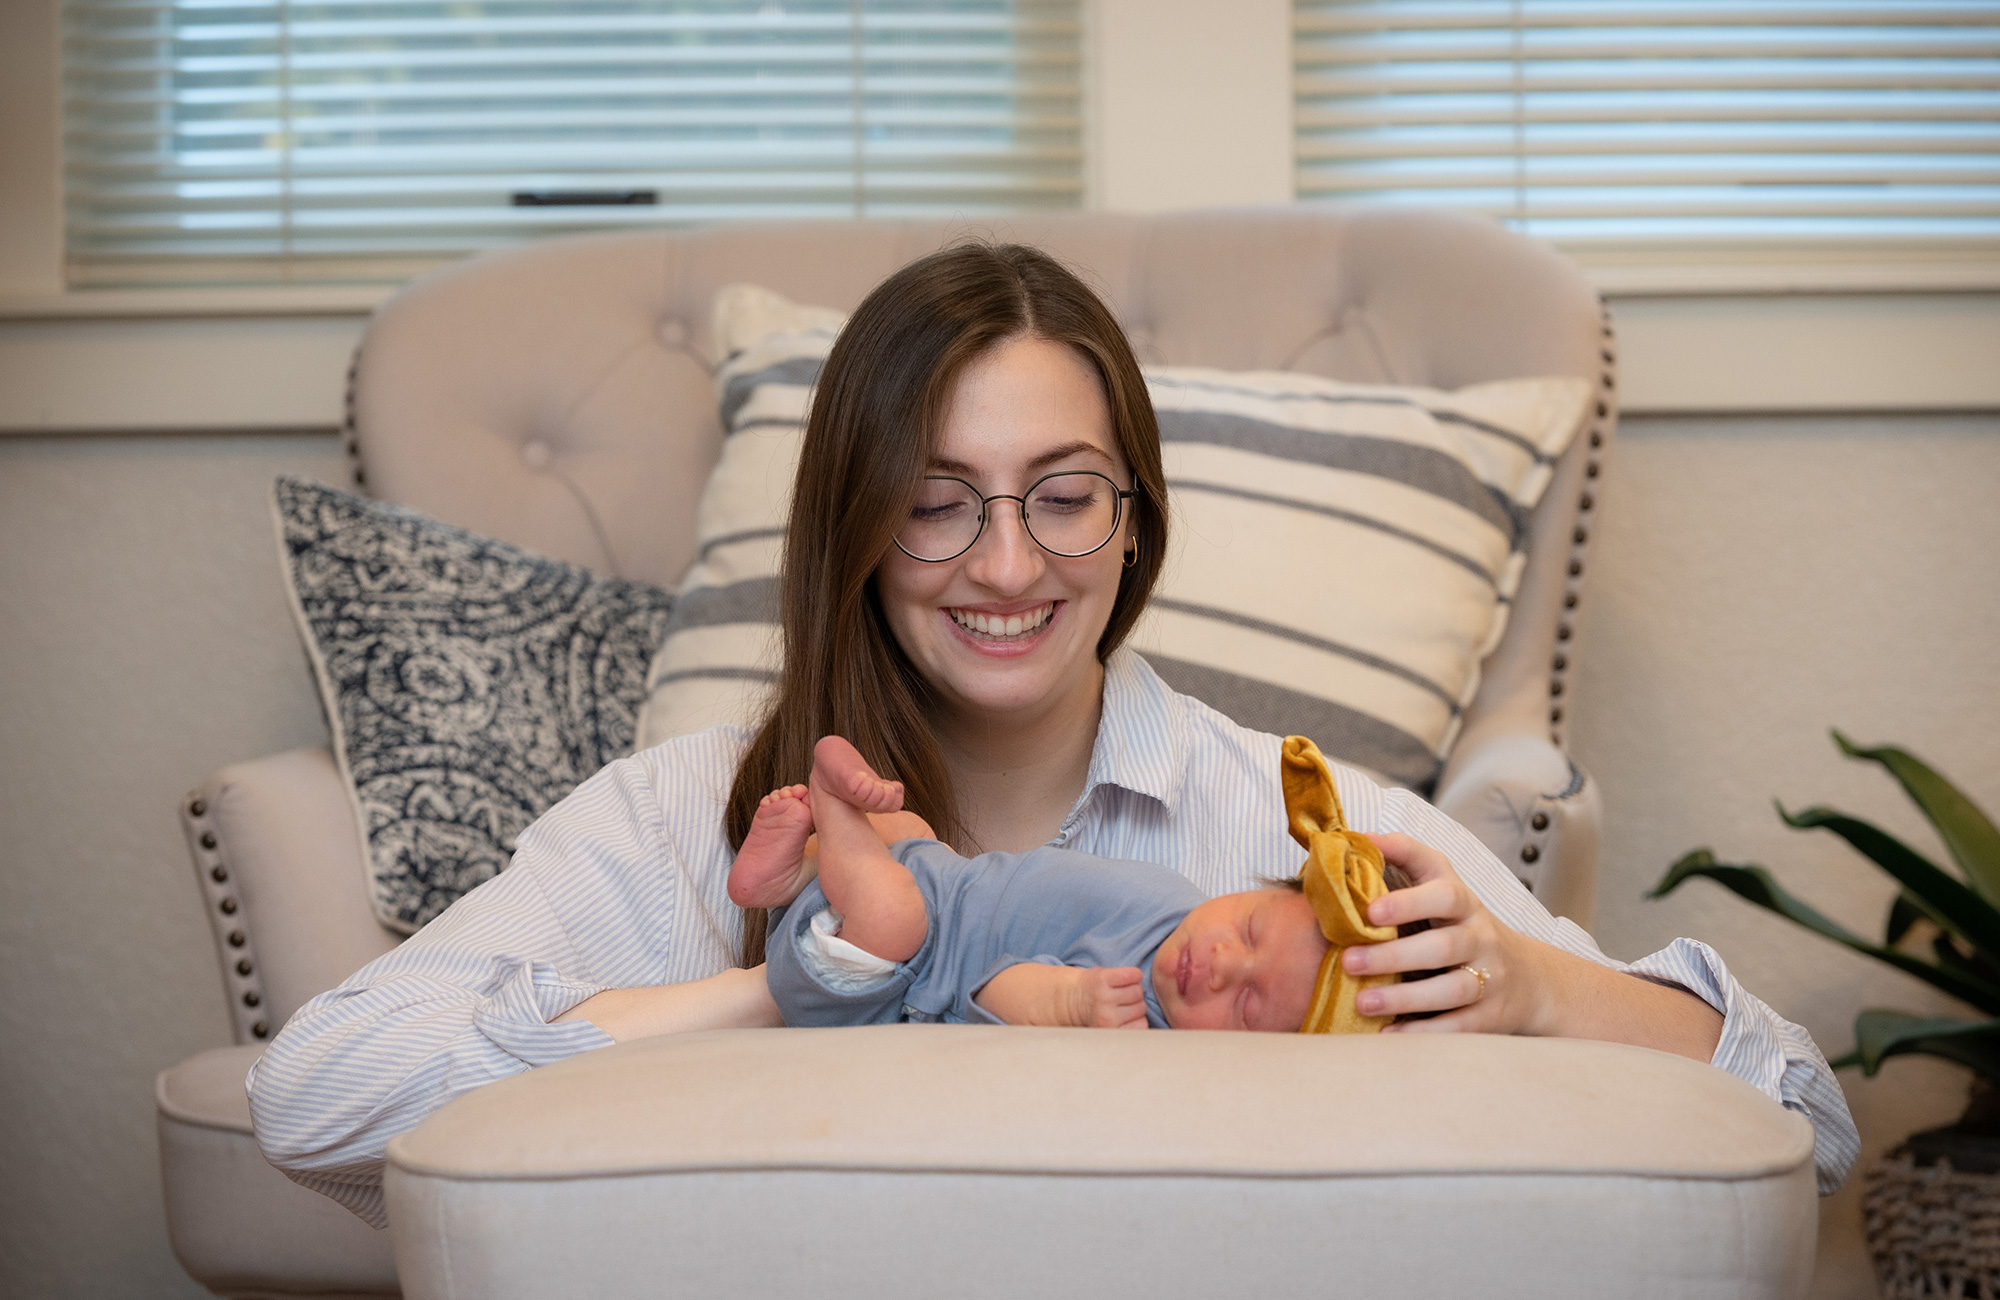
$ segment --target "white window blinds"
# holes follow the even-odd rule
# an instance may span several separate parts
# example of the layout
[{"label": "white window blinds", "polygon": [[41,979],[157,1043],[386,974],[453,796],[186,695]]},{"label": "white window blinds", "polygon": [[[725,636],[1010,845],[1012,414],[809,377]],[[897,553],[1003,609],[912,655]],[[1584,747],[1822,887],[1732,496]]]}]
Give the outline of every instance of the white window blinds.
[{"label": "white window blinds", "polygon": [[1078,0],[290,0],[69,0],[65,7],[67,249],[71,283],[251,282],[394,278],[443,257],[563,230],[789,216],[986,214],[1078,204],[1081,190]]},{"label": "white window blinds", "polygon": [[1403,201],[1474,208],[1569,245],[1859,242],[1993,245],[2000,237],[2000,2],[1978,0],[1935,3],[1715,3],[1711,0],[1582,4],[1574,0],[1296,0],[1294,45],[1298,192],[1301,198]]}]

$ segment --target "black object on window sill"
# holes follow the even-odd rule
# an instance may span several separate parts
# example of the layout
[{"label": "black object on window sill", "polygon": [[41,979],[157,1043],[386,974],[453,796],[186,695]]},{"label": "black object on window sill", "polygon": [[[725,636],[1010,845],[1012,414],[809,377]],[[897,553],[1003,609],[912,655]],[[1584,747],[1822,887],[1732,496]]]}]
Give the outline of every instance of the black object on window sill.
[{"label": "black object on window sill", "polygon": [[614,190],[537,190],[512,192],[511,201],[513,206],[593,206],[658,205],[658,195],[656,190],[618,189]]}]

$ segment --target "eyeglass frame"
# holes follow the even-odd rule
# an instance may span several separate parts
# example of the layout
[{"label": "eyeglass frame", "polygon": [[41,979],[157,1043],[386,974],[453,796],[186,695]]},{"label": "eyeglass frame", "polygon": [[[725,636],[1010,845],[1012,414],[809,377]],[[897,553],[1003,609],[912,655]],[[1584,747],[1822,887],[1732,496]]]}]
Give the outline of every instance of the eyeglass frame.
[{"label": "eyeglass frame", "polygon": [[[916,555],[901,543],[899,536],[892,535],[892,543],[906,556],[921,563],[945,563],[959,558],[970,551],[983,536],[989,517],[988,505],[995,500],[1012,500],[1016,502],[1024,532],[1037,547],[1057,558],[1082,558],[1099,552],[1116,537],[1123,518],[1124,502],[1139,498],[1139,489],[1121,489],[1111,477],[1098,471],[1082,470],[1057,470],[1044,475],[1030,484],[1023,494],[999,494],[981,496],[978,487],[954,475],[925,475],[921,481],[949,481],[961,483],[978,501],[980,513],[979,525],[972,539],[959,551],[948,556],[934,559]],[[1027,498],[1043,483],[1050,479],[1073,474],[1088,474],[1104,480],[1114,490],[1114,516],[1109,533],[1102,542],[1084,552],[1067,553],[1054,550],[1037,538],[1027,519]]]}]

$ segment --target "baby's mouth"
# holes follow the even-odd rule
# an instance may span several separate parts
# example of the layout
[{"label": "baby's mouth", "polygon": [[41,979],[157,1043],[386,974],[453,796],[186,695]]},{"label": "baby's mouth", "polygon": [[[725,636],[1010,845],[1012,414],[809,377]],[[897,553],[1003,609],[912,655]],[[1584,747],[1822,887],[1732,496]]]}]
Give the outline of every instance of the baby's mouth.
[{"label": "baby's mouth", "polygon": [[946,611],[960,628],[977,638],[1001,642],[1025,638],[1036,634],[1048,624],[1054,612],[1056,603],[1052,601],[1020,613],[1005,615],[992,615],[970,610],[950,608]]}]

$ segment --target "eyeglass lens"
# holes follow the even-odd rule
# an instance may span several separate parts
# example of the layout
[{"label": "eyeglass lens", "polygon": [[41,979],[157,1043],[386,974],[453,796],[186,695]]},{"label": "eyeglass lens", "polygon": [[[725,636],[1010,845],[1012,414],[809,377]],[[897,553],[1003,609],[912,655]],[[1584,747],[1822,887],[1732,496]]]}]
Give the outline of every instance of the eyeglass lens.
[{"label": "eyeglass lens", "polygon": [[[1095,472],[1071,472],[1050,475],[1033,484],[1020,506],[1023,521],[1033,541],[1054,554],[1073,557],[1091,553],[1109,541],[1116,529],[1120,499],[1114,482]],[[972,546],[982,530],[982,497],[968,484],[955,478],[931,477],[922,480],[907,525],[895,536],[899,546],[915,558],[934,561],[954,558]],[[1010,498],[996,498],[996,508],[1005,509]]]}]

